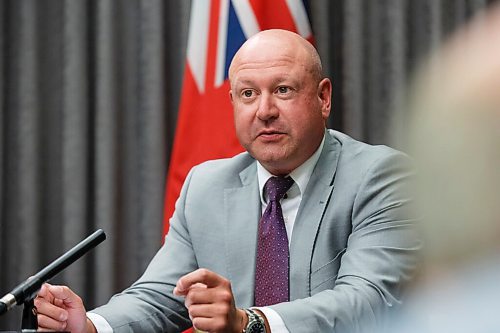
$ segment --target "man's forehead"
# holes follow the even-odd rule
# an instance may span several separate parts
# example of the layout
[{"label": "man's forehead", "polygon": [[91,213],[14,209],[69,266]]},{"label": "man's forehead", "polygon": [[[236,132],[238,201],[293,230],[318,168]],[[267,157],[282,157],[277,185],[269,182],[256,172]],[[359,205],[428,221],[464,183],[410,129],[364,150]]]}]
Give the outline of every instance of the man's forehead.
[{"label": "man's forehead", "polygon": [[302,70],[303,66],[292,62],[276,62],[274,63],[269,63],[265,65],[245,64],[240,67],[235,68],[231,79],[233,83],[251,83],[267,81],[278,82],[287,81],[300,78],[306,73]]},{"label": "man's forehead", "polygon": [[254,70],[259,70],[271,68],[292,67],[296,67],[299,62],[298,62],[296,58],[288,55],[280,55],[272,57],[265,57],[245,58],[236,60],[233,67],[234,73],[239,72],[247,70],[249,71]]},{"label": "man's forehead", "polygon": [[268,72],[272,71],[272,73],[287,72],[296,72],[303,67],[303,61],[294,55],[286,54],[271,54],[263,54],[252,57],[247,56],[234,59],[230,71],[230,78],[239,75],[259,75],[268,74]]}]

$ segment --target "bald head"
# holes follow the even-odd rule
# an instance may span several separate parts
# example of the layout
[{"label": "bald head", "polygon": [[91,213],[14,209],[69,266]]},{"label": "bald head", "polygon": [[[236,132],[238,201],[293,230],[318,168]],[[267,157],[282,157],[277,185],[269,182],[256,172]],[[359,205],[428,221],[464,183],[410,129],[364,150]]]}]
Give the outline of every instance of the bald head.
[{"label": "bald head", "polygon": [[313,79],[318,83],[323,77],[321,61],[318,53],[312,44],[297,34],[286,30],[276,29],[265,30],[258,33],[247,40],[236,53],[229,68],[229,79],[231,82],[235,71],[243,66],[245,66],[249,63],[262,63],[271,62],[280,56],[289,58],[302,64],[305,70],[310,73]]}]

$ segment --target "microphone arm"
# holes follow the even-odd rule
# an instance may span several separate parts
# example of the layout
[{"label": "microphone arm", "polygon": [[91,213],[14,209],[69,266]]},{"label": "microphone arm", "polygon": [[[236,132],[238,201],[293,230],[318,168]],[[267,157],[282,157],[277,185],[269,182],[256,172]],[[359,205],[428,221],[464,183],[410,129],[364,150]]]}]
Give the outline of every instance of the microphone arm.
[{"label": "microphone arm", "polygon": [[34,298],[36,294],[42,285],[67,267],[89,251],[106,239],[106,235],[102,229],[99,229],[92,234],[69,250],[40,271],[17,286],[9,293],[0,299],[0,315],[6,312],[15,305],[19,305]]}]

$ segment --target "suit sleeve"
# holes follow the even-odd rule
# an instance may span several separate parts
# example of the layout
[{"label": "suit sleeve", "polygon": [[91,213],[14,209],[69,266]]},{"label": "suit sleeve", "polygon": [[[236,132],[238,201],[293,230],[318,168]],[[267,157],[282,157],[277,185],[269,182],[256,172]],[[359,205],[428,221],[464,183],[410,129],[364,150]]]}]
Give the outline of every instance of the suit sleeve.
[{"label": "suit sleeve", "polygon": [[281,316],[290,332],[353,332],[368,331],[381,325],[386,313],[400,303],[402,286],[408,281],[417,264],[417,255],[420,244],[415,228],[416,219],[411,217],[409,186],[413,177],[408,157],[399,153],[392,153],[376,159],[361,177],[352,208],[352,232],[349,237],[346,250],[342,258],[336,282],[332,289],[322,291],[310,297],[272,306]]},{"label": "suit sleeve", "polygon": [[184,305],[184,299],[173,296],[173,290],[179,278],[185,274],[198,268],[184,216],[186,198],[192,175],[192,171],[186,179],[180,197],[177,202],[174,215],[170,221],[170,229],[164,244],[152,260],[141,278],[124,291],[112,297],[108,303],[91,311],[105,318],[115,333],[142,332],[180,332],[191,326],[187,311]]}]

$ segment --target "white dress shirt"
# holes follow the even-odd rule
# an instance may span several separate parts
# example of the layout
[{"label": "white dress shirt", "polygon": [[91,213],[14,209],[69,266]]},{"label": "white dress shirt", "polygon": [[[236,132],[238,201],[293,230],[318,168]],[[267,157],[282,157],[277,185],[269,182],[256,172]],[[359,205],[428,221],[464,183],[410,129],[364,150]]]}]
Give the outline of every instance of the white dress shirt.
[{"label": "white dress shirt", "polygon": [[[313,171],[318,161],[324,144],[325,139],[324,136],[320,145],[313,155],[300,166],[291,172],[289,175],[295,182],[288,191],[285,197],[281,201],[282,210],[289,243],[290,246],[294,223],[302,198]],[[273,333],[289,333],[282,319],[277,312],[267,307],[257,307],[266,317]],[[258,161],[257,164],[257,172],[261,204],[262,215],[267,206],[267,199],[264,194],[264,186],[268,179],[273,176],[270,172],[265,169]],[[107,321],[102,316],[88,311],[87,316],[95,326],[98,333],[113,333],[113,330]]]}]

